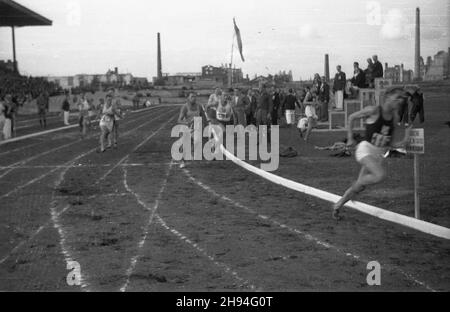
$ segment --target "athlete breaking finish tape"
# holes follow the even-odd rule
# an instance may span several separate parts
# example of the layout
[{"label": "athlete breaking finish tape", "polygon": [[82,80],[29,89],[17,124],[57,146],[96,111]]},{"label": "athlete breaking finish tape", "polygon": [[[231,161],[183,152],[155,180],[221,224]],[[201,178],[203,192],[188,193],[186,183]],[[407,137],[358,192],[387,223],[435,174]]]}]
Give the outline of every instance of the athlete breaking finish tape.
[{"label": "athlete breaking finish tape", "polygon": [[401,88],[392,88],[387,91],[384,104],[380,106],[371,106],[364,109],[349,116],[348,125],[348,147],[355,145],[355,141],[353,137],[353,121],[360,119],[366,119],[365,139],[356,147],[355,157],[357,161],[362,167],[357,180],[345,193],[341,199],[333,206],[333,217],[336,221],[341,219],[340,212],[342,208],[346,203],[365,190],[369,186],[382,182],[385,178],[386,174],[383,165],[384,155],[390,148],[397,148],[405,146],[408,140],[411,127],[406,130],[404,139],[396,143],[392,142],[393,137],[398,119],[398,111],[408,99],[408,93]]}]

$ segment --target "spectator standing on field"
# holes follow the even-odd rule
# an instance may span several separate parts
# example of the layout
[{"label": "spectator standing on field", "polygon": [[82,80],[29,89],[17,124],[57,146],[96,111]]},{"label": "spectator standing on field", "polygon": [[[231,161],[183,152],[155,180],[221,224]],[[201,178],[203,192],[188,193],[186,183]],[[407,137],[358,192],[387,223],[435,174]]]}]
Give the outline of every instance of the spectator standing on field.
[{"label": "spectator standing on field", "polygon": [[322,83],[319,92],[319,97],[318,97],[321,108],[320,111],[320,117],[319,115],[320,120],[324,122],[328,121],[329,116],[329,107],[328,107],[330,99],[330,87],[326,81],[326,77],[322,77]]},{"label": "spectator standing on field", "polygon": [[337,72],[334,79],[333,90],[333,92],[335,96],[335,108],[338,110],[343,110],[344,98],[344,94],[346,86],[346,75],[342,70],[341,66],[339,64],[337,67]]},{"label": "spectator standing on field", "polygon": [[87,131],[89,123],[89,110],[90,106],[85,94],[81,94],[83,95],[79,98],[77,106],[79,111],[79,124],[80,128],[81,138],[84,139],[87,133]]},{"label": "spectator standing on field", "polygon": [[354,98],[358,98],[357,97],[359,93],[359,89],[365,88],[367,86],[366,83],[366,77],[364,71],[363,71],[359,68],[359,64],[358,62],[354,62],[354,75],[352,79],[350,80],[351,84],[351,88],[350,89],[351,93]]},{"label": "spectator standing on field", "polygon": [[378,56],[376,55],[374,55],[373,58],[374,65],[373,70],[372,77],[375,81],[376,78],[383,78],[384,74],[384,71],[383,66],[380,61],[379,63]]},{"label": "spectator standing on field", "polygon": [[260,91],[260,93],[257,105],[256,116],[256,126],[258,127],[261,125],[270,125],[271,114],[273,107],[272,99],[270,94],[267,91],[266,85],[262,85]]},{"label": "spectator standing on field", "polygon": [[278,125],[278,122],[279,110],[281,106],[280,92],[278,88],[273,87],[272,99],[273,107],[272,105],[271,118],[271,124],[274,125]]},{"label": "spectator standing on field", "polygon": [[366,70],[365,69],[366,83],[369,88],[374,88],[374,80],[373,76],[374,66],[373,62],[371,58],[368,58],[367,60],[368,66]]},{"label": "spectator standing on field", "polygon": [[247,97],[242,95],[239,89],[235,88],[237,89],[234,89],[233,104],[234,118],[234,125],[241,125],[245,127],[247,126],[245,109],[248,104],[248,99]]},{"label": "spectator standing on field", "polygon": [[319,74],[317,72],[314,77],[312,89],[312,93],[317,96],[319,95],[319,92],[322,84],[322,80]]},{"label": "spectator standing on field", "polygon": [[301,111],[301,107],[299,102],[297,98],[294,93],[294,92],[293,88],[289,89],[289,93],[286,97],[283,103],[283,111],[285,112],[285,116],[287,125],[295,125],[296,123],[296,113],[295,115],[296,106]]},{"label": "spectator standing on field", "polygon": [[69,126],[70,108],[69,95],[67,94],[66,93],[63,100],[62,107],[63,115],[64,125]]},{"label": "spectator standing on field", "polygon": [[249,89],[246,96],[246,109],[245,107],[246,119],[247,125],[256,125],[256,122],[255,115],[256,117],[257,100],[252,89]]}]

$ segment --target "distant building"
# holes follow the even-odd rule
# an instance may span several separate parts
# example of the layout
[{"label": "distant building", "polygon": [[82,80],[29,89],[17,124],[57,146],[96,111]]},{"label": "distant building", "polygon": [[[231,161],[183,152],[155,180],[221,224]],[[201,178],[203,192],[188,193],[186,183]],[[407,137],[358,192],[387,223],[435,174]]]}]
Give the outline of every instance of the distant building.
[{"label": "distant building", "polygon": [[[423,72],[423,77],[422,75],[424,81],[434,81],[439,80],[450,79],[450,49],[449,47],[448,52],[440,51],[435,55],[433,59],[429,56],[425,65],[424,63],[421,68]],[[423,58],[422,61],[423,64]]]},{"label": "distant building", "polygon": [[[204,79],[213,80],[219,83],[226,84],[228,83],[229,74],[230,68],[226,66],[222,65],[221,67],[216,67],[211,65],[207,65],[202,67],[202,73],[201,78]],[[233,83],[241,83],[244,79],[242,69],[238,68],[232,68]]]},{"label": "distant building", "polygon": [[94,85],[101,85],[103,84],[108,85],[127,86],[133,84],[135,81],[140,81],[140,83],[148,83],[147,78],[140,78],[137,80],[134,78],[132,74],[119,74],[117,66],[114,70],[109,70],[104,74],[80,74],[73,76],[60,76],[46,77],[47,81],[55,83],[64,89],[68,89],[80,87],[85,87]]},{"label": "distant building", "polygon": [[405,70],[403,64],[390,67],[389,68],[388,63],[385,63],[384,78],[387,79],[392,79],[393,83],[407,83],[412,82],[414,78],[414,74],[412,70]]},{"label": "distant building", "polygon": [[8,72],[13,72],[14,70],[14,62],[10,60],[6,61],[2,60],[0,60],[0,70]]}]

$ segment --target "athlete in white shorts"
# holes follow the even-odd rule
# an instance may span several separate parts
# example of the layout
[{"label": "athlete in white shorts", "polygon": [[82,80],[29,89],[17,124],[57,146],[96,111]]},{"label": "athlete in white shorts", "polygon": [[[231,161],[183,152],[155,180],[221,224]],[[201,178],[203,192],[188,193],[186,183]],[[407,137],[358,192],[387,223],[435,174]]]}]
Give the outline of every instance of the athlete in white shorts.
[{"label": "athlete in white shorts", "polygon": [[[203,109],[201,105],[196,103],[196,94],[191,92],[188,97],[188,102],[181,107],[178,120],[178,124],[187,125],[190,129],[191,136],[192,140],[191,142],[194,146],[193,150],[195,150],[196,145],[202,144],[202,138],[197,138],[194,134],[194,117],[204,117],[205,115]],[[185,161],[187,157],[187,151],[183,150],[183,159],[182,159],[179,167],[182,169],[186,167]]]},{"label": "athlete in white shorts", "polygon": [[363,191],[368,186],[382,182],[385,178],[386,174],[383,166],[384,154],[391,148],[403,147],[408,141],[410,127],[406,130],[404,139],[400,142],[394,143],[392,141],[393,136],[398,117],[398,110],[408,98],[407,94],[403,89],[397,88],[393,88],[387,91],[385,103],[381,106],[370,106],[360,111],[353,114],[349,117],[348,139],[347,146],[354,146],[354,140],[352,128],[355,120],[366,118],[366,128],[365,139],[357,146],[355,154],[357,162],[362,166],[358,179],[346,192],[343,196],[333,207],[333,218],[340,221],[340,211],[345,204]]},{"label": "athlete in white shorts", "polygon": [[301,119],[298,124],[298,128],[300,132],[301,137],[303,137],[303,133],[306,132],[304,139],[305,142],[308,142],[309,137],[313,129],[316,125],[317,123],[318,117],[316,113],[316,103],[307,103],[305,109],[305,113],[306,117]]}]

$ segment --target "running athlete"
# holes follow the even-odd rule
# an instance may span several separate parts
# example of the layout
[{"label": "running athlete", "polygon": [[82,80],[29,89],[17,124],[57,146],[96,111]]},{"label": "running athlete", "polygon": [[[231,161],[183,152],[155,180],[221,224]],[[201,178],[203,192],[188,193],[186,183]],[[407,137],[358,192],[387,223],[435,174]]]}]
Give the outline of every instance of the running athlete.
[{"label": "running athlete", "polygon": [[307,142],[314,127],[316,126],[318,118],[316,111],[316,107],[317,103],[313,102],[306,102],[304,103],[305,107],[305,115],[306,117],[300,120],[298,124],[300,135],[303,139],[303,133],[306,132],[306,134],[303,141]]},{"label": "running athlete", "polygon": [[80,125],[81,138],[84,139],[86,135],[88,126],[89,124],[89,119],[88,112],[90,108],[90,106],[85,94],[82,94],[81,98],[79,100],[77,105],[79,112],[79,127]]},{"label": "running athlete", "polygon": [[219,88],[216,88],[213,94],[211,94],[206,105],[202,106],[204,111],[206,115],[206,118],[208,122],[212,122],[214,123],[216,119],[216,111],[219,104],[222,100],[223,91]]},{"label": "running athlete", "polygon": [[381,182],[385,179],[386,175],[383,165],[384,155],[390,148],[396,148],[404,146],[409,138],[409,133],[410,127],[406,130],[404,139],[397,143],[393,143],[392,140],[398,119],[398,111],[408,99],[408,94],[403,89],[397,88],[393,88],[386,93],[386,98],[385,103],[381,106],[371,106],[364,109],[349,116],[348,122],[349,126],[348,131],[348,138],[347,147],[353,146],[355,141],[353,135],[353,124],[355,120],[366,118],[366,128],[364,140],[357,146],[355,154],[357,162],[362,166],[358,179],[346,192],[343,196],[333,207],[333,218],[337,220],[341,220],[340,213],[343,206],[357,195],[364,191],[367,187]]},{"label": "running athlete", "polygon": [[[99,125],[101,130],[100,141],[100,148],[99,152],[103,153],[106,149],[111,147],[111,139],[114,123],[114,118],[116,113],[115,108],[112,101],[112,97],[106,97],[106,102],[101,109],[101,117]],[[108,145],[105,149],[105,140],[108,139]]]},{"label": "running athlete", "polygon": [[[191,136],[192,140],[193,138],[194,149],[197,143],[202,143],[202,138],[197,138],[193,135],[194,133],[194,117],[204,117],[205,115],[202,106],[196,103],[196,96],[194,93],[190,93],[188,97],[188,102],[184,105],[181,108],[178,120],[178,123],[186,125],[190,128]],[[180,164],[180,169],[185,168],[185,159],[187,156],[183,149],[183,158]]]},{"label": "running athlete", "polygon": [[218,106],[217,107],[216,117],[218,122],[225,127],[232,124],[231,119],[233,115],[233,109],[231,105],[232,100],[230,96],[226,96],[223,101],[220,101]]}]

